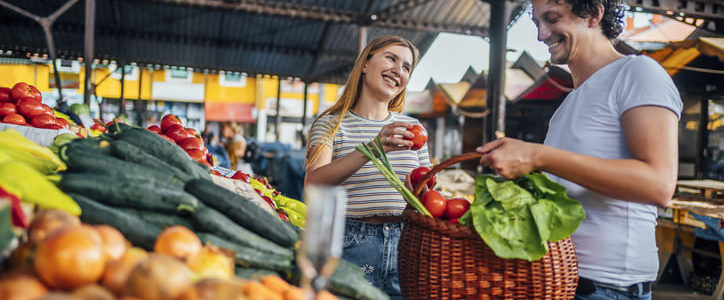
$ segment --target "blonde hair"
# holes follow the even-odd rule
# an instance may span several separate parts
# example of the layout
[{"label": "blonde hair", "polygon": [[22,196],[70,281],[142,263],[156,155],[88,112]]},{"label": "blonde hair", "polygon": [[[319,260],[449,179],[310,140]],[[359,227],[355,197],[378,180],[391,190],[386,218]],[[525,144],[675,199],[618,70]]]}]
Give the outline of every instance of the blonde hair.
[{"label": "blonde hair", "polygon": [[[419,56],[419,50],[408,40],[399,36],[391,35],[385,35],[372,40],[359,54],[344,86],[344,91],[337,101],[329,108],[318,115],[312,123],[312,127],[320,118],[326,115],[339,114],[339,118],[335,121],[335,126],[324,136],[322,144],[324,144],[331,140],[338,129],[345,114],[351,110],[357,103],[362,90],[363,71],[365,63],[375,54],[390,46],[400,46],[408,48],[412,53],[412,58],[410,75],[418,62]],[[394,112],[401,112],[405,101],[406,89],[403,89],[400,93],[391,100],[388,105],[388,110]],[[320,150],[310,153],[311,148],[310,144],[311,138],[311,133],[307,138],[307,162],[315,160],[320,154]]]}]

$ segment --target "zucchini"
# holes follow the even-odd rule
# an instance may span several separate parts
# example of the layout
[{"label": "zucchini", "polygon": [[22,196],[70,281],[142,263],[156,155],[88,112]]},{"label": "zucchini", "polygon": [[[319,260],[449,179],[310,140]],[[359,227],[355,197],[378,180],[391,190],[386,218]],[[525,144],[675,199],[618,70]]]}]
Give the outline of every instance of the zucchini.
[{"label": "zucchini", "polygon": [[164,213],[141,209],[128,208],[120,207],[115,209],[121,210],[121,211],[138,217],[150,223],[156,224],[162,228],[170,227],[171,226],[180,225],[195,231],[195,228],[193,224],[193,221],[190,216],[183,216],[175,214]]},{"label": "zucchini", "polygon": [[125,130],[132,128],[139,128],[140,130],[140,127],[132,126],[124,123],[114,122],[108,126],[106,131],[110,134],[114,135]]},{"label": "zucchini", "polygon": [[103,148],[101,144],[103,140],[96,138],[89,138],[87,139],[75,139],[67,143],[60,146],[58,153],[59,158],[63,161],[67,163],[68,161],[68,157],[73,153],[77,151],[81,151],[95,154],[100,155],[107,155],[111,153],[108,147],[105,147],[107,143],[103,143]]},{"label": "zucchini", "polygon": [[81,219],[84,223],[95,224],[107,224],[117,229],[134,245],[150,251],[153,250],[156,237],[162,232],[162,228],[157,225],[149,223],[138,217],[121,211],[117,209],[107,206],[85,196],[69,192],[69,196],[75,200],[82,209]]},{"label": "zucchini", "polygon": [[86,172],[90,171],[109,175],[120,174],[125,174],[133,177],[142,178],[153,179],[161,181],[174,183],[180,186],[184,184],[171,173],[168,173],[148,167],[119,159],[114,157],[84,150],[76,150],[68,155],[66,163],[69,171],[80,172]]},{"label": "zucchini", "polygon": [[239,266],[235,266],[235,275],[241,278],[247,279],[251,279],[256,280],[264,276],[269,275],[274,275],[279,276],[279,273],[269,270],[261,269],[247,268]]},{"label": "zucchini", "polygon": [[192,177],[181,170],[152,155],[145,152],[139,148],[123,140],[115,140],[110,142],[111,153],[115,156],[124,160],[155,169],[165,171],[174,175],[183,182],[188,182]]},{"label": "zucchini", "polygon": [[216,246],[234,251],[236,256],[236,264],[246,268],[257,268],[276,271],[290,271],[292,268],[292,257],[285,257],[269,253],[265,253],[261,251],[235,243],[210,233],[197,233],[198,237],[205,243],[210,243]]},{"label": "zucchini", "polygon": [[291,227],[285,224],[284,221],[277,217],[269,214],[261,208],[241,196],[215,184],[210,181],[202,179],[195,179],[187,182],[185,189],[205,204],[223,213],[236,223],[270,240],[283,247],[288,248],[293,247],[300,235]]},{"label": "zucchini", "polygon": [[134,145],[152,155],[180,169],[189,175],[194,178],[202,178],[210,180],[210,174],[208,169],[197,163],[181,148],[178,145],[174,144],[155,133],[144,129],[136,128],[130,128],[121,132],[117,135],[117,139],[122,140]]},{"label": "zucchini", "polygon": [[110,206],[138,208],[162,212],[168,212],[172,213],[178,210],[185,210],[193,212],[198,206],[198,199],[180,189],[156,184],[152,181],[119,179],[108,175],[65,173],[58,186],[65,192],[70,192],[94,198]]},{"label": "zucchini", "polygon": [[293,256],[292,250],[280,246],[235,223],[223,214],[212,208],[201,204],[196,210],[193,216],[195,227],[201,231],[214,233],[223,238],[228,239],[240,245],[244,246],[291,259]]}]

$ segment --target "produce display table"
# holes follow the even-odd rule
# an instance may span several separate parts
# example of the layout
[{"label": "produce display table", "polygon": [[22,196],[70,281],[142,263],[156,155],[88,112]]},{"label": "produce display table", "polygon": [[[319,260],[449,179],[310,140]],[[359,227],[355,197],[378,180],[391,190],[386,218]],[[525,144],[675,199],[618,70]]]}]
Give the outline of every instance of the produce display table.
[{"label": "produce display table", "polygon": [[[719,253],[715,253],[693,248],[697,236],[696,232],[703,230],[713,230],[711,225],[703,222],[694,217],[691,213],[711,218],[719,218],[720,214],[724,213],[724,182],[708,180],[687,180],[677,182],[677,192],[674,198],[667,207],[672,210],[672,219],[659,218],[656,230],[656,238],[659,249],[659,258],[660,264],[658,278],[660,278],[671,256],[675,254],[683,281],[688,284],[690,279],[690,275],[693,271],[692,253],[719,258],[724,266],[724,241],[718,239]],[[720,275],[719,280],[713,295],[711,299],[721,299],[724,294],[724,270]]]}]

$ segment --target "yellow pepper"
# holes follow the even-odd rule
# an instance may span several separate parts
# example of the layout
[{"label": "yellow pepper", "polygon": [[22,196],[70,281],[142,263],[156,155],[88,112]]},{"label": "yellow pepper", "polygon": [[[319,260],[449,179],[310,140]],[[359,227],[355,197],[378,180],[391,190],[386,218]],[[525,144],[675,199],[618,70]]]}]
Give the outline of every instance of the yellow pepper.
[{"label": "yellow pepper", "polygon": [[0,162],[0,186],[9,191],[17,191],[16,195],[20,197],[22,201],[35,204],[42,208],[53,208],[63,210],[77,216],[81,214],[81,209],[75,201],[56,187],[54,184],[47,180],[45,176],[26,164],[8,160]]}]

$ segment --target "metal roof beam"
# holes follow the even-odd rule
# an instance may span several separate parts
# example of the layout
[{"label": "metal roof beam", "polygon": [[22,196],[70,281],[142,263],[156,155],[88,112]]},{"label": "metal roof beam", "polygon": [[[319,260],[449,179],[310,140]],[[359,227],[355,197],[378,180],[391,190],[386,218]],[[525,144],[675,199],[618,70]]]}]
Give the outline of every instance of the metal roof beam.
[{"label": "metal roof beam", "polygon": [[452,25],[438,24],[415,20],[408,19],[404,19],[397,17],[392,17],[388,18],[381,18],[372,23],[371,26],[414,30],[418,31],[441,32],[448,32],[481,36],[488,36],[489,28],[466,26]]},{"label": "metal roof beam", "polygon": [[352,12],[345,12],[327,8],[290,3],[280,2],[253,1],[244,1],[234,2],[219,0],[153,0],[157,2],[172,4],[183,4],[236,10],[253,13],[291,17],[305,19],[313,19],[327,21],[350,23],[356,21],[357,15]]},{"label": "metal roof beam", "polygon": [[393,16],[403,12],[411,9],[417,6],[422,5],[433,0],[406,0],[408,1],[403,1],[387,7],[376,13],[379,16]]},{"label": "metal roof beam", "polygon": [[692,17],[697,17],[715,19],[724,19],[724,4],[719,0],[626,0],[628,5],[634,7],[639,7],[645,10],[658,13],[664,15],[670,15],[678,13],[683,13],[687,16]]}]

